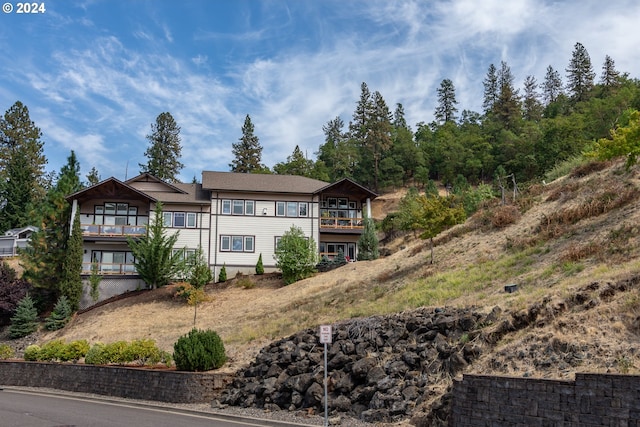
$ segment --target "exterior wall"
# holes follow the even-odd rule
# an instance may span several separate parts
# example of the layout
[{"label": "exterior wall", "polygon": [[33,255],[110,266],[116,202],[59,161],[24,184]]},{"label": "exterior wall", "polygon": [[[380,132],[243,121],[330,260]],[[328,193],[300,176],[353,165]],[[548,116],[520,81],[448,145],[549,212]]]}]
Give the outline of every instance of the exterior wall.
[{"label": "exterior wall", "polygon": [[215,399],[230,380],[229,375],[213,373],[197,373],[173,371],[150,370],[120,367],[31,362],[0,361],[0,384],[7,386],[40,387],[118,397],[177,403],[208,403]]},{"label": "exterior wall", "polygon": [[147,286],[144,281],[136,276],[102,276],[98,289],[98,299],[94,302],[90,295],[91,286],[89,280],[89,276],[84,276],[82,281],[83,283],[83,291],[79,305],[79,309],[83,310],[110,298],[116,296],[129,292],[141,289],[145,289]]},{"label": "exterior wall", "polygon": [[640,426],[640,376],[597,374],[575,374],[575,381],[562,381],[538,379],[482,376],[478,375],[464,375],[462,381],[454,381],[452,411],[449,425],[457,427],[496,426],[503,425],[584,427],[607,426]]},{"label": "exterior wall", "polygon": [[[228,277],[232,277],[238,272],[249,274],[255,272],[255,266],[261,253],[266,272],[275,271],[275,261],[273,257],[275,249],[276,237],[280,237],[294,225],[298,226],[304,231],[305,235],[313,238],[317,244],[319,240],[318,219],[319,209],[318,200],[307,194],[294,195],[254,193],[214,193],[212,197],[211,212],[211,232],[209,244],[210,249],[209,262],[213,269],[216,280],[222,265],[225,265]],[[228,236],[254,236],[254,251],[246,252],[221,251],[221,235]],[[255,202],[254,215],[235,215],[221,214],[222,208],[222,200],[249,200]],[[276,202],[293,202],[291,201],[307,203],[307,217],[276,216]]]}]

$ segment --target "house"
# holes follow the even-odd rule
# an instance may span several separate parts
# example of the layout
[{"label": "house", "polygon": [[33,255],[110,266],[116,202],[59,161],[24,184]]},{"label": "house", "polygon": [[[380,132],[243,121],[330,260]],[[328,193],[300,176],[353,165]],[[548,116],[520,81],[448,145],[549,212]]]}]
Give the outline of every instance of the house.
[{"label": "house", "polygon": [[[357,257],[357,241],[363,230],[363,215],[371,211],[370,202],[378,195],[349,179],[343,179],[333,184],[300,176],[251,174],[204,171],[202,175],[202,184],[169,184],[149,174],[142,174],[123,182],[115,178],[110,178],[66,197],[72,205],[72,213],[79,211],[83,237],[83,273],[87,279],[93,270],[102,277],[100,288],[100,299],[146,286],[136,274],[133,254],[127,244],[127,237],[135,238],[144,235],[157,203],[161,201],[163,208],[163,219],[167,232],[180,232],[174,251],[182,251],[186,257],[200,247],[216,279],[224,264],[229,278],[238,273],[254,273],[259,254],[262,254],[265,271],[276,271],[274,253],[280,237],[295,224],[317,243],[319,255],[331,258],[341,251],[352,261]],[[91,304],[83,299],[81,306]]]},{"label": "house", "polygon": [[38,227],[32,226],[26,226],[24,227],[7,230],[3,236],[0,236],[0,257],[9,257],[18,255],[18,250],[23,249],[27,246],[30,238],[33,233],[38,231]]}]

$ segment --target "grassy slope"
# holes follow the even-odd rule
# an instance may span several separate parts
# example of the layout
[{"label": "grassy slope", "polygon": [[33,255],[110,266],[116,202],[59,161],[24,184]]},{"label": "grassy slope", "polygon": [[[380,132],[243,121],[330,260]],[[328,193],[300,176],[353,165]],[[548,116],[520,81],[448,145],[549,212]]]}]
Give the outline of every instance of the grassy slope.
[{"label": "grassy slope", "polygon": [[[231,284],[210,286],[207,291],[214,299],[198,307],[197,327],[215,329],[222,336],[231,359],[226,369],[233,370],[248,363],[264,343],[307,327],[354,317],[397,312],[421,306],[474,306],[488,312],[498,305],[504,314],[527,313],[533,307],[544,312],[533,325],[506,335],[468,371],[475,372],[565,378],[577,371],[637,372],[640,367],[640,292],[635,284],[605,293],[607,285],[640,275],[640,214],[638,168],[626,173],[619,162],[600,170],[601,166],[586,167],[577,173],[531,190],[518,201],[518,209],[494,207],[483,210],[465,222],[436,238],[435,265],[428,265],[429,253],[425,243],[409,235],[387,242],[393,254],[377,261],[353,263],[336,270],[284,287],[271,277],[258,280],[256,288],[244,289]],[[169,288],[109,304],[79,315],[64,330],[45,335],[43,340],[58,338],[108,342],[122,339],[153,338],[165,349],[171,350],[173,342],[193,326],[193,309],[172,298]],[[511,294],[504,293],[504,284],[518,284],[520,290]],[[388,209],[390,201],[382,199],[382,209]]]}]

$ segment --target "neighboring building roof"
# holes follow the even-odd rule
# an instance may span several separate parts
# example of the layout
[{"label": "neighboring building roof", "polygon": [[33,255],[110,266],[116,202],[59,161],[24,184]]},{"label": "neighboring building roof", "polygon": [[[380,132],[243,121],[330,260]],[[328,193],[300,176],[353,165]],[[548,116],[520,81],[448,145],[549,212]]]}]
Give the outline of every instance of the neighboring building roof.
[{"label": "neighboring building roof", "polygon": [[38,227],[30,225],[27,226],[19,228],[15,228],[5,231],[4,236],[0,236],[0,238],[5,237],[20,238],[20,235],[26,232],[36,232],[40,229]]},{"label": "neighboring building roof", "polygon": [[323,187],[328,186],[326,182],[301,176],[269,174],[258,174],[244,173],[222,172],[204,171],[202,174],[202,186],[204,190],[219,191],[260,192],[291,193],[313,194]]}]

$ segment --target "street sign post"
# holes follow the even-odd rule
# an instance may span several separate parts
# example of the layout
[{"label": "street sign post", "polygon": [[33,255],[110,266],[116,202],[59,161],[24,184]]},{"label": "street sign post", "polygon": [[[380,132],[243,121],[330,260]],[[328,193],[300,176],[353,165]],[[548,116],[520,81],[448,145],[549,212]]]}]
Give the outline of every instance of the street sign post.
[{"label": "street sign post", "polygon": [[328,425],[328,394],[327,387],[328,383],[327,378],[327,344],[332,343],[332,325],[320,325],[320,341],[324,346],[324,407],[325,411],[324,420],[324,426],[327,427]]}]

